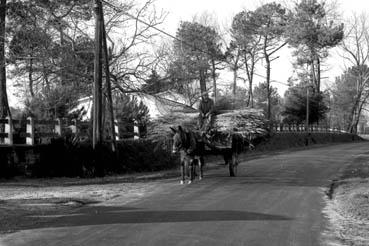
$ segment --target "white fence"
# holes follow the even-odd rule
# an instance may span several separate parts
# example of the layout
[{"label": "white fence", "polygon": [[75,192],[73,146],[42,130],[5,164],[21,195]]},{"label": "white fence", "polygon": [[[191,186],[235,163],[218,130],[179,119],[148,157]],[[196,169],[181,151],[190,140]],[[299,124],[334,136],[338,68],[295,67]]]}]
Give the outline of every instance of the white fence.
[{"label": "white fence", "polygon": [[331,128],[327,125],[319,125],[315,124],[306,126],[305,124],[270,124],[270,129],[275,132],[281,132],[279,133],[290,132],[306,132],[327,133],[335,133],[339,134],[343,133],[347,133],[347,132],[339,128]]},{"label": "white fence", "polygon": [[[20,137],[25,138],[25,142],[23,144],[29,145],[33,145],[42,143],[48,143],[52,138],[56,138],[61,136],[67,131],[80,136],[86,136],[88,135],[87,131],[91,124],[90,122],[83,122],[75,120],[68,121],[64,119],[48,120],[36,120],[30,117],[26,121],[26,132],[20,132]],[[15,128],[19,129],[20,120],[13,120],[8,117],[4,119],[0,119],[0,126],[3,125],[4,132],[0,132],[0,144],[7,145],[14,145],[14,138]],[[139,130],[138,124],[133,124],[133,131],[131,135],[133,139],[138,139],[140,135]],[[116,140],[120,140],[119,124],[117,120],[115,120],[115,128]]]},{"label": "white fence", "polygon": [[[91,127],[91,122],[83,122],[74,120],[68,121],[64,119],[48,120],[36,120],[30,117],[26,121],[26,128],[25,132],[17,133],[23,138],[25,138],[25,142],[16,144],[24,144],[28,145],[43,144],[49,143],[52,138],[60,137],[67,131],[68,131],[81,137],[88,137],[88,131]],[[295,132],[295,133],[302,132],[330,133],[341,134],[346,132],[338,128],[331,128],[325,125],[310,125],[307,127],[303,124],[272,124],[268,127],[274,132],[282,133]],[[3,125],[4,132],[0,133],[0,144],[7,145],[14,145],[14,129],[19,129],[20,120],[12,120],[8,117],[4,119],[0,119],[0,126]],[[136,123],[131,124],[130,127],[133,128],[133,132],[125,135],[124,132],[119,130],[120,123],[116,119],[115,124],[116,141],[119,140],[129,138],[138,139],[140,135],[138,124]]]}]

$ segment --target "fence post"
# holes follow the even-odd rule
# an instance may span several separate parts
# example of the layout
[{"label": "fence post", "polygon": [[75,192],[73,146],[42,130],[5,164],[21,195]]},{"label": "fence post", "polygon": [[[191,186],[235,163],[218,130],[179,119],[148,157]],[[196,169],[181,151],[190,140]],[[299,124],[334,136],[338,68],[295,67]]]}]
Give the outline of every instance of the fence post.
[{"label": "fence post", "polygon": [[288,132],[289,130],[289,129],[288,125],[284,124],[283,127],[283,131],[284,131]]},{"label": "fence post", "polygon": [[116,140],[117,142],[119,139],[119,127],[118,122],[115,118],[114,123],[115,121],[114,126],[114,128]]},{"label": "fence post", "polygon": [[27,133],[26,142],[27,145],[34,145],[35,143],[35,138],[34,134],[35,136],[34,125],[34,119],[32,117],[28,117],[27,119],[27,123],[26,132]]},{"label": "fence post", "polygon": [[281,132],[283,131],[283,128],[281,124],[279,123],[277,124],[278,128],[278,131]]},{"label": "fence post", "polygon": [[13,143],[13,128],[12,119],[8,116],[6,117],[7,123],[5,125],[5,132],[8,136],[4,138],[5,144],[12,145]]},{"label": "fence post", "polygon": [[138,123],[135,119],[134,124],[134,139],[139,139],[140,137],[139,128]]},{"label": "fence post", "polygon": [[60,136],[62,136],[62,122],[60,118],[58,118],[57,120],[56,118],[55,127],[55,133]]}]

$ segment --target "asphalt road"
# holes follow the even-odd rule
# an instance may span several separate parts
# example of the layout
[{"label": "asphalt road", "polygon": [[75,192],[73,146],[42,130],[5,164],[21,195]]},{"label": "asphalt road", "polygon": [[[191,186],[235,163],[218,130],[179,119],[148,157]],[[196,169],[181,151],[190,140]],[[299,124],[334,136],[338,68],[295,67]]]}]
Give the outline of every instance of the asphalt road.
[{"label": "asphalt road", "polygon": [[127,245],[212,245],[227,245],[268,246],[279,245],[283,246],[294,245],[326,245],[321,235],[328,224],[322,213],[325,197],[324,191],[338,174],[358,156],[366,156],[369,152],[369,143],[363,143],[342,144],[267,156],[241,163],[238,170],[238,176],[234,178],[229,177],[228,170],[223,168],[206,172],[204,179],[189,185],[180,185],[177,179],[163,180],[163,189],[155,194],[121,206],[97,206],[80,209],[76,213],[59,217],[47,224],[8,235],[0,243],[5,246],[20,245]]}]

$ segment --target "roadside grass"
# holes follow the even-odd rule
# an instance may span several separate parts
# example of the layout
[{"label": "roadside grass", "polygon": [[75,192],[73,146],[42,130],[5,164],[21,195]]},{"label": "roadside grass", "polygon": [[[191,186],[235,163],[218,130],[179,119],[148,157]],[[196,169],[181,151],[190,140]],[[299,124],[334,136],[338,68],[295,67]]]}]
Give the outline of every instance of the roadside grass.
[{"label": "roadside grass", "polygon": [[324,213],[329,220],[329,233],[334,236],[327,240],[327,245],[340,245],[361,246],[365,246],[369,245],[369,152],[361,155],[354,159],[341,174],[340,179],[335,181],[332,185],[330,190],[331,196],[327,201],[327,205],[324,211]]},{"label": "roadside grass", "polygon": [[[86,205],[93,206],[96,204],[107,206],[120,206],[157,192],[167,187],[167,182],[178,181],[180,174],[178,166],[171,169],[153,172],[134,173],[122,175],[117,175],[93,178],[72,178],[68,177],[46,178],[32,178],[16,177],[12,179],[4,179],[0,180],[0,239],[2,234],[12,233],[24,229],[34,228],[53,219],[62,214],[69,214]],[[211,157],[206,159],[207,164],[204,169],[205,172],[212,169],[224,168],[222,161],[219,157]]]},{"label": "roadside grass", "polygon": [[151,194],[160,188],[160,182],[150,181],[152,182],[129,182],[126,180],[119,182],[116,181],[109,183],[105,180],[80,180],[68,178],[60,178],[53,180],[44,179],[30,180],[21,180],[5,183],[0,186],[0,234],[9,233],[19,230],[36,228],[39,224],[45,223],[50,220],[61,215],[67,215],[86,205],[93,206],[96,204],[103,204],[104,206],[123,205]]}]

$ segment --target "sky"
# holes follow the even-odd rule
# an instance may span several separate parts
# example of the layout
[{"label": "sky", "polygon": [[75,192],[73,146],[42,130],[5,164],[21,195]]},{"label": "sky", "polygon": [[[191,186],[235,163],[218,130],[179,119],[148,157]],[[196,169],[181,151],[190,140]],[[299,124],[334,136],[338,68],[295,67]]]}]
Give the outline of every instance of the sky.
[{"label": "sky", "polygon": [[[161,28],[174,35],[178,26],[180,21],[191,21],[195,15],[201,15],[201,13],[207,12],[216,16],[220,26],[225,27],[229,26],[234,15],[244,9],[253,10],[262,3],[273,2],[269,0],[230,0],[226,1],[212,0],[181,0],[177,1],[171,0],[156,0],[156,8],[165,10],[168,14],[164,24]],[[276,87],[282,96],[284,92],[288,87],[282,83],[286,83],[288,78],[292,75],[293,71],[292,65],[293,59],[291,55],[291,51],[287,48],[278,53],[279,58],[272,63],[272,67],[271,76],[273,81],[272,86]],[[369,14],[369,0],[337,0],[338,11],[344,18],[350,16],[354,13],[361,13],[366,10]],[[335,77],[340,75],[344,68],[342,59],[338,54],[337,50],[331,50],[330,57],[327,62],[329,69],[329,71],[322,75],[329,78],[321,85],[328,87],[329,85],[329,81],[333,81]],[[260,69],[256,72],[263,75],[264,70]],[[264,79],[260,77],[255,80],[260,82],[264,80]],[[285,2],[290,3],[290,0],[284,0]]]}]

